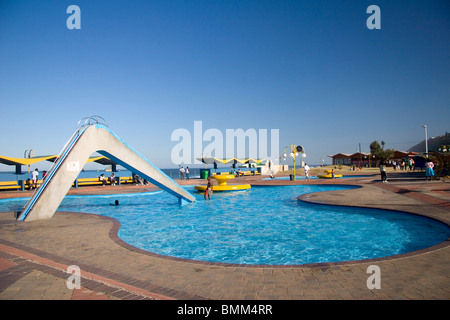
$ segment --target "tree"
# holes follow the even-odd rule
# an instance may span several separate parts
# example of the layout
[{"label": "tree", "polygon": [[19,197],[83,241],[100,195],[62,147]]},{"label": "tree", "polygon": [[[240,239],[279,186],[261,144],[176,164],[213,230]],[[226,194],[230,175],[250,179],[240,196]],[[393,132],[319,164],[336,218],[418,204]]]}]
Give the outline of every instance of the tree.
[{"label": "tree", "polygon": [[370,145],[370,149],[371,153],[377,160],[382,161],[387,161],[394,156],[394,150],[390,149],[388,149],[384,150],[385,142],[381,140],[381,146],[377,141],[373,141]]}]

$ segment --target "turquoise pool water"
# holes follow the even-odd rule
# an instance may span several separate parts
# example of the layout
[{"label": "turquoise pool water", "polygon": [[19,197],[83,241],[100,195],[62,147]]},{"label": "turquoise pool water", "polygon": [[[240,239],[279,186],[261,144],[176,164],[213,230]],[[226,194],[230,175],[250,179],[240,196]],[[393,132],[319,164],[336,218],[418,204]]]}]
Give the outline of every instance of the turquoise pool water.
[{"label": "turquoise pool water", "polygon": [[[434,220],[398,212],[380,210],[308,204],[297,200],[297,196],[312,192],[351,189],[347,186],[300,186],[254,187],[249,191],[222,193],[214,193],[211,201],[205,201],[202,194],[195,193],[192,186],[185,188],[196,196],[196,203],[179,206],[175,197],[163,192],[132,195],[98,196],[67,196],[58,210],[94,213],[113,217],[121,222],[120,238],[133,246],[158,254],[182,258],[216,262],[250,264],[289,265],[356,260],[384,257],[422,249],[445,241],[450,235],[450,229],[445,225]],[[26,200],[2,200],[0,204],[0,211],[19,210]],[[112,206],[115,200],[119,200],[120,206]]]}]

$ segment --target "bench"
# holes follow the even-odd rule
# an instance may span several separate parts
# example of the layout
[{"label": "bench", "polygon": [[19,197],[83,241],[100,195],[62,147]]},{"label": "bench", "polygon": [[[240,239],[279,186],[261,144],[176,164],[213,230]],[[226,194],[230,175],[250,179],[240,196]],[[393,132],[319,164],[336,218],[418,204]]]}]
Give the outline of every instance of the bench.
[{"label": "bench", "polygon": [[16,190],[21,188],[21,186],[16,183],[12,185],[10,185],[0,184],[0,190]]},{"label": "bench", "polygon": [[[97,185],[101,185],[104,183],[98,179],[100,178],[81,178],[76,180],[73,184],[74,187],[82,186]],[[116,184],[123,184],[132,183],[134,182],[132,178],[133,177],[116,177]],[[111,184],[111,182],[107,176],[106,179],[106,184]]]},{"label": "bench", "polygon": [[[0,190],[26,190],[24,189],[30,190],[31,188],[32,183],[27,183],[27,181],[23,181],[23,186],[17,181],[3,181],[5,182],[0,182]],[[42,182],[42,180],[38,180],[37,182],[37,186],[39,186]]]},{"label": "bench", "polygon": [[[260,174],[258,170],[250,170],[246,171],[241,171],[241,175],[239,176],[245,176],[260,175]],[[215,172],[211,174],[214,175],[227,175],[232,174],[229,172],[219,172],[215,173]],[[236,176],[238,172],[236,170],[235,174]]]},{"label": "bench", "polygon": [[[32,183],[29,179],[25,181],[21,180],[23,185],[21,185],[20,181],[4,181],[0,182],[0,191],[2,190],[6,191],[11,190],[23,190],[21,191],[27,190],[27,191],[31,189]],[[102,182],[97,178],[81,178],[74,181],[72,185],[74,187],[83,186],[98,185],[102,185]],[[116,184],[128,184],[135,183],[132,177],[116,177]],[[37,188],[42,184],[42,180],[37,180]],[[106,181],[108,185],[110,183],[108,177]],[[119,181],[120,178],[120,183]]]}]

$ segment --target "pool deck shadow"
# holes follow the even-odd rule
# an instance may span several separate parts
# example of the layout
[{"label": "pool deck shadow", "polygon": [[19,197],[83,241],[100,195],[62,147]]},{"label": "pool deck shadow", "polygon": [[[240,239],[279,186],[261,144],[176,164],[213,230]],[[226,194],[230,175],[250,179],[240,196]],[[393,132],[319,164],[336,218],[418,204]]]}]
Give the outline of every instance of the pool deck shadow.
[{"label": "pool deck shadow", "polygon": [[[261,266],[212,263],[172,258],[146,252],[121,241],[117,234],[121,223],[111,218],[85,213],[58,212],[52,219],[29,222],[15,221],[13,212],[0,213],[0,299],[99,299],[194,300],[198,299],[287,300],[311,299],[330,300],[390,299],[394,300],[417,299],[450,299],[450,240],[430,248],[406,254],[379,259],[346,262],[288,266]],[[301,201],[338,205],[346,205],[397,210],[426,216],[450,224],[450,199],[449,184],[438,181],[426,182],[420,179],[407,178],[381,184],[376,177],[330,181],[297,181],[296,184],[345,184],[361,186],[356,189],[307,194],[300,197]],[[367,268],[372,265],[380,267],[381,289],[369,289],[367,283],[371,275]],[[72,274],[67,272],[68,266],[78,266],[80,271],[80,288],[69,289],[66,280],[73,279]],[[240,178],[253,185],[283,185],[291,182],[263,181],[258,177]],[[79,192],[98,194],[110,192],[111,188],[96,187]],[[137,192],[143,188],[121,186],[114,192]],[[199,182],[192,180],[183,184]]]}]

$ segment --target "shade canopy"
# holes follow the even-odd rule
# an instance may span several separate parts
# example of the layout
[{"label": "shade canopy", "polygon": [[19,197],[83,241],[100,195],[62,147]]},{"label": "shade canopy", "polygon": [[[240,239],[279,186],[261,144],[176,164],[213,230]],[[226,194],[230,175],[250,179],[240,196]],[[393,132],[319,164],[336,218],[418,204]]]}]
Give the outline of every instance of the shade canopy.
[{"label": "shade canopy", "polygon": [[216,164],[220,163],[225,164],[232,163],[230,164],[239,163],[243,163],[241,164],[248,163],[255,163],[260,164],[266,159],[259,159],[247,158],[241,159],[235,158],[223,159],[212,157],[205,157],[201,158],[196,159],[206,164]]}]

